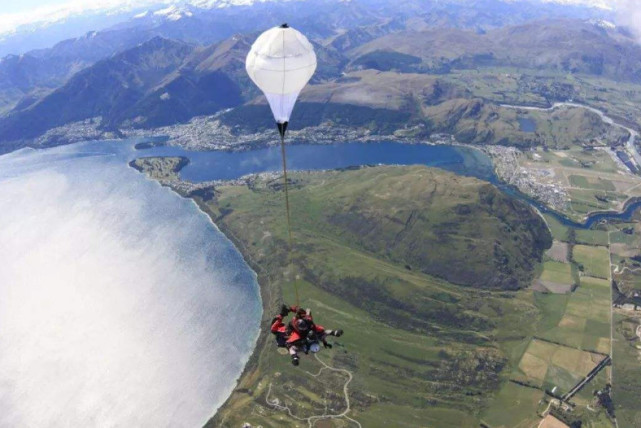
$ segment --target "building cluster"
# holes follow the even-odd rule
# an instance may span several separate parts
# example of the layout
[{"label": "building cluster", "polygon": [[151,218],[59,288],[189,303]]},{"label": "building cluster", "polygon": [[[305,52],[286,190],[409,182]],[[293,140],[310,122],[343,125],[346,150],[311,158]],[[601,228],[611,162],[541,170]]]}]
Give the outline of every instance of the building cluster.
[{"label": "building cluster", "polygon": [[[142,137],[165,136],[169,137],[169,144],[182,147],[189,150],[222,150],[243,151],[278,144],[280,140],[275,125],[272,130],[248,133],[223,124],[218,116],[204,116],[194,118],[190,122],[152,129],[127,129],[121,130],[126,137]],[[340,141],[360,142],[379,141],[387,137],[372,133],[368,128],[346,126],[333,124],[328,122],[312,127],[307,127],[301,130],[289,129],[288,134],[288,140],[293,142],[315,144],[330,144]],[[390,134],[389,139],[400,140],[395,136]]]},{"label": "building cluster", "polygon": [[483,149],[493,158],[496,173],[499,178],[506,183],[514,186],[523,193],[540,201],[555,210],[560,211],[567,209],[570,199],[566,189],[554,179],[554,172],[548,168],[525,168],[520,165],[519,158],[524,154],[518,149],[513,147],[497,146],[488,146]]}]

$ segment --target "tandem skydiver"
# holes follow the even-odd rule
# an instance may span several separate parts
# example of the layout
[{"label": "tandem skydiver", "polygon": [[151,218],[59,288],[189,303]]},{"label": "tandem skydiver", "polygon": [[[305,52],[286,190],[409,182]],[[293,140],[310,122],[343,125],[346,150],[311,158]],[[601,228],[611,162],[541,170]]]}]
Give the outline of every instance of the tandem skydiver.
[{"label": "tandem skydiver", "polygon": [[[297,306],[292,306],[282,305],[280,313],[272,320],[271,331],[276,337],[276,342],[278,347],[286,347],[292,358],[292,364],[296,366],[299,365],[299,352],[308,353],[310,350],[317,353],[320,349],[318,342],[322,342],[325,348],[332,348],[332,345],[327,342],[326,338],[329,336],[339,337],[343,334],[343,330],[327,330],[323,326],[315,324],[311,315],[311,311],[303,309]],[[295,314],[289,323],[285,325],[284,320],[290,312]]]}]

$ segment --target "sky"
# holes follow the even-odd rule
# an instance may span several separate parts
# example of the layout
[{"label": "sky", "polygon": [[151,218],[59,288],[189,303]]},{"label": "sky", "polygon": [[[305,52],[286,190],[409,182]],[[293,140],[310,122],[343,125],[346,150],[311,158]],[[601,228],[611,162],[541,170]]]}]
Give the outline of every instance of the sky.
[{"label": "sky", "polygon": [[3,13],[7,14],[25,11],[27,11],[35,7],[49,6],[59,4],[62,2],[59,0],[22,0],[19,2],[8,2],[2,5]]}]

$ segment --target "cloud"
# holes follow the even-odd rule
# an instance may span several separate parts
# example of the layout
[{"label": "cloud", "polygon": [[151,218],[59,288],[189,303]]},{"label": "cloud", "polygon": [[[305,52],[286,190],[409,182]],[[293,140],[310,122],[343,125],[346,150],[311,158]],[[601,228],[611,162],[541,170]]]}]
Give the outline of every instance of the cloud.
[{"label": "cloud", "polygon": [[65,20],[71,17],[102,12],[124,12],[135,10],[154,5],[160,5],[176,2],[171,0],[94,0],[90,1],[86,0],[68,0],[56,5],[42,6],[25,12],[0,14],[0,35],[6,35],[15,32],[20,26],[27,25],[40,25],[44,26]]},{"label": "cloud", "polygon": [[641,42],[641,5],[639,0],[618,0],[617,5],[617,21],[619,25],[623,25],[629,28],[633,33],[639,42]]}]

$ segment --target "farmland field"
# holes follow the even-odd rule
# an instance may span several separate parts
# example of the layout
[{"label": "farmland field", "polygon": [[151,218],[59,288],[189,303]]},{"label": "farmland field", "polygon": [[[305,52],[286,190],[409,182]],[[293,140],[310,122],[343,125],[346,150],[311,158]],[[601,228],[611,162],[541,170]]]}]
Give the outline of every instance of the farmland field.
[{"label": "farmland field", "polygon": [[544,263],[544,269],[540,279],[544,281],[548,281],[556,283],[565,284],[572,284],[573,280],[571,271],[571,267],[569,264],[552,261],[548,261]]},{"label": "farmland field", "polygon": [[574,257],[577,262],[583,266],[585,270],[585,274],[596,277],[606,279],[610,278],[610,271],[609,252],[607,248],[603,247],[597,247],[582,245],[578,245],[574,247]]}]

